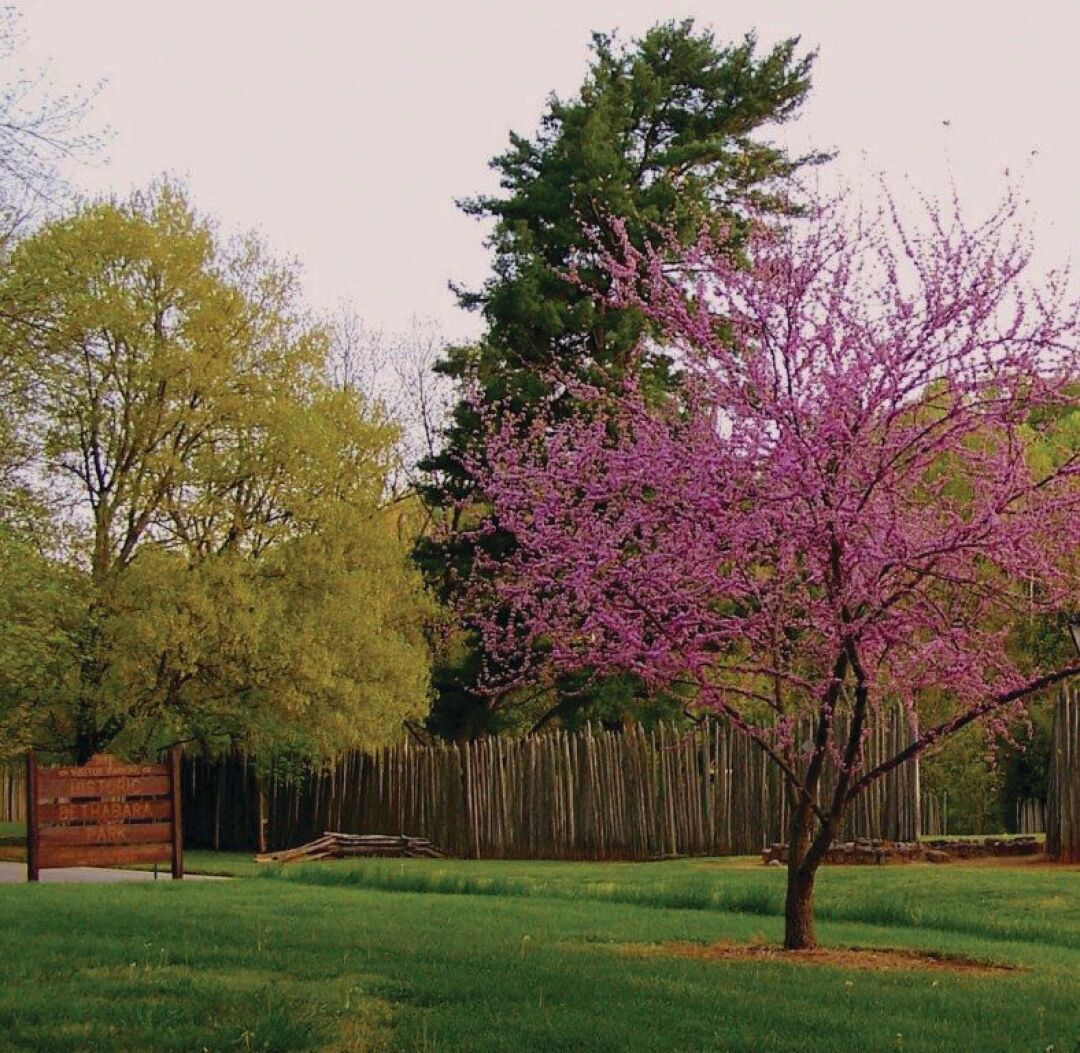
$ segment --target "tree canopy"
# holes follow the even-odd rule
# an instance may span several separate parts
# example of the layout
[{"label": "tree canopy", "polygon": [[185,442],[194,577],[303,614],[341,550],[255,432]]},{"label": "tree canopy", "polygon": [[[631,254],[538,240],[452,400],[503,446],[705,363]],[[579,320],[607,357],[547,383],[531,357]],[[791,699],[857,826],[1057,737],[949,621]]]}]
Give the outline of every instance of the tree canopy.
[{"label": "tree canopy", "polygon": [[[494,222],[489,244],[493,257],[493,276],[478,290],[458,290],[461,305],[482,313],[486,328],[478,345],[452,349],[439,368],[454,379],[474,378],[479,385],[453,409],[443,449],[425,463],[433,478],[425,497],[453,519],[455,501],[471,492],[473,481],[462,460],[477,450],[481,426],[476,403],[514,405],[519,411],[538,404],[547,392],[547,371],[554,365],[597,380],[622,377],[629,368],[660,390],[668,385],[669,360],[663,352],[645,359],[636,351],[651,322],[635,305],[616,305],[602,297],[610,279],[598,260],[603,247],[610,249],[608,216],[621,216],[629,237],[639,246],[657,224],[688,240],[701,228],[745,214],[749,208],[786,212],[793,207],[791,179],[803,166],[821,160],[820,156],[795,157],[767,140],[768,130],[794,118],[808,95],[813,54],[800,54],[798,39],[787,39],[762,55],[752,34],[729,46],[689,21],[661,23],[626,45],[610,35],[594,34],[590,68],[578,94],[568,98],[550,97],[535,137],[512,133],[508,150],[492,160],[502,192],[461,201],[465,213]],[[489,701],[475,691],[475,673],[487,659],[472,640],[435,674],[439,689],[433,725],[451,731],[490,729],[498,724]],[[420,563],[445,596],[473,573],[473,544],[459,531],[420,546]],[[631,697],[635,687],[629,679],[618,689],[605,684],[608,700]],[[485,545],[492,552],[507,539],[490,538]],[[566,685],[567,700],[581,686]]]},{"label": "tree canopy", "polygon": [[0,349],[4,364],[6,430],[20,441],[4,479],[3,535],[25,584],[5,599],[4,634],[30,640],[27,650],[9,649],[0,681],[21,686],[0,697],[7,749],[30,743],[85,758],[108,745],[145,754],[167,741],[281,746],[316,755],[383,741],[426,710],[427,670],[424,623],[431,610],[386,500],[388,478],[396,463],[398,430],[377,404],[327,379],[328,334],[303,310],[295,268],[273,261],[255,238],[224,242],[174,185],[163,184],[128,200],[95,202],[45,226],[13,248],[0,279]]},{"label": "tree canopy", "polygon": [[[1029,249],[1015,231],[1011,203],[976,227],[961,214],[932,212],[923,230],[907,229],[889,212],[876,221],[823,203],[804,221],[755,221],[740,262],[709,232],[682,250],[676,232],[661,247],[640,249],[616,221],[619,250],[608,258],[613,304],[640,308],[658,325],[686,371],[686,383],[659,404],[633,380],[614,393],[567,377],[579,400],[575,412],[489,414],[484,456],[471,462],[482,484],[480,533],[502,530],[513,538],[513,551],[473,579],[470,610],[488,649],[519,682],[586,668],[635,675],[653,689],[689,690],[701,712],[718,712],[757,743],[784,772],[792,802],[786,946],[813,945],[811,902],[814,877],[851,802],[869,783],[978,720],[1003,730],[1033,693],[1080,671],[1075,655],[1059,666],[1014,646],[1017,631],[1031,614],[1053,615],[1080,593],[1080,449],[1069,434],[1080,401],[1080,310],[1056,279],[1028,280]],[[864,764],[863,742],[888,705],[900,703],[910,714],[914,743],[871,769]]]}]

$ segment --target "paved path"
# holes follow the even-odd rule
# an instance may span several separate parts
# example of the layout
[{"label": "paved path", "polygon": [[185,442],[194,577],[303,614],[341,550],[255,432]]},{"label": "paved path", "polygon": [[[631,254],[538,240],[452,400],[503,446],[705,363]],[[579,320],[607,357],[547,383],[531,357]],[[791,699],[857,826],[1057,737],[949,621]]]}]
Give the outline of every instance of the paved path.
[{"label": "paved path", "polygon": [[[60,869],[43,869],[40,873],[40,882],[51,883],[117,883],[135,881],[153,881],[156,875],[151,871],[142,871],[106,868],[75,867]],[[19,862],[0,862],[0,883],[26,883],[26,864]],[[223,877],[190,874],[185,876],[184,881],[204,881],[229,880]],[[166,867],[158,876],[159,881],[171,881],[169,871]]]}]

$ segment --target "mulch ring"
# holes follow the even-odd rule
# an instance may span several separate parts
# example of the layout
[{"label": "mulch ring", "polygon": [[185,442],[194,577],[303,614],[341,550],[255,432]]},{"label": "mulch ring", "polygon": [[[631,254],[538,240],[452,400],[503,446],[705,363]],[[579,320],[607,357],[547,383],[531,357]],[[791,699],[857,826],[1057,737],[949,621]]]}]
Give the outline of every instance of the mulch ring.
[{"label": "mulch ring", "polygon": [[674,941],[661,944],[621,944],[615,949],[620,953],[636,957],[676,957],[707,961],[754,962],[878,971],[906,971],[929,970],[971,975],[997,975],[1018,971],[1018,967],[963,957],[912,950],[864,948],[822,948],[800,951],[787,951],[776,945],[720,942],[708,945]]}]

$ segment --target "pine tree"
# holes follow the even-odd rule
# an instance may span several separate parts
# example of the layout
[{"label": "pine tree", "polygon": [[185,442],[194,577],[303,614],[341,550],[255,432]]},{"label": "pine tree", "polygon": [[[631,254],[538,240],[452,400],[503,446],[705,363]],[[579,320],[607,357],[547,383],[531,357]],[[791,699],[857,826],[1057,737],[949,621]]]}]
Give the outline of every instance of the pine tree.
[{"label": "pine tree", "polygon": [[[754,35],[727,47],[689,21],[658,24],[639,39],[623,46],[611,35],[593,34],[592,63],[578,95],[566,100],[551,96],[534,139],[511,133],[509,149],[491,161],[504,192],[459,202],[466,214],[495,222],[488,244],[493,254],[493,274],[480,290],[456,289],[461,306],[482,313],[486,329],[477,345],[453,348],[438,369],[453,379],[476,378],[485,401],[525,409],[545,396],[546,377],[553,365],[606,383],[623,375],[648,326],[639,311],[604,309],[593,295],[605,291],[607,278],[588,262],[593,249],[608,242],[610,217],[618,215],[637,244],[658,226],[689,239],[705,224],[737,219],[747,206],[776,210],[792,209],[792,178],[802,167],[824,160],[822,155],[795,157],[762,137],[761,131],[795,118],[809,91],[813,53],[800,54],[798,38],[786,40],[760,56]],[[437,698],[430,727],[437,733],[459,735],[504,727],[500,704],[477,693],[474,686],[484,660],[471,640],[435,672]],[[461,465],[462,452],[474,449],[480,421],[474,404],[463,399],[454,408],[442,452],[425,465],[431,477],[427,500],[444,511],[455,534],[453,502],[469,493],[472,481]],[[422,543],[417,555],[428,576],[446,598],[471,573],[472,543],[459,540]],[[577,683],[536,711],[564,716],[599,697],[594,687]],[[659,352],[650,359],[632,358],[645,383],[662,388],[670,383],[670,362]],[[633,683],[602,687],[602,712],[617,715],[637,690]],[[571,263],[580,265],[575,281],[566,274]],[[492,546],[508,543],[495,536]]]}]

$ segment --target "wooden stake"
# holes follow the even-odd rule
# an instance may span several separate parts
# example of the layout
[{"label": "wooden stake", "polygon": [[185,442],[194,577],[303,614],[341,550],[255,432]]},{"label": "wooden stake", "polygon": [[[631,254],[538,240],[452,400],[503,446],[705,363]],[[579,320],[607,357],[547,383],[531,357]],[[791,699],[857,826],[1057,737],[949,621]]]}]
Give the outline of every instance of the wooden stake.
[{"label": "wooden stake", "polygon": [[27,804],[26,814],[27,834],[27,879],[31,882],[39,882],[38,853],[40,835],[37,818],[37,760],[34,751],[29,751],[26,757],[26,782]]}]

